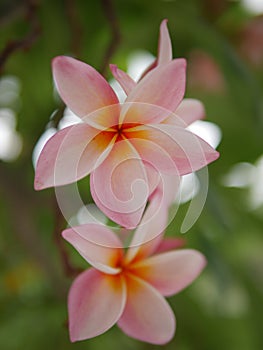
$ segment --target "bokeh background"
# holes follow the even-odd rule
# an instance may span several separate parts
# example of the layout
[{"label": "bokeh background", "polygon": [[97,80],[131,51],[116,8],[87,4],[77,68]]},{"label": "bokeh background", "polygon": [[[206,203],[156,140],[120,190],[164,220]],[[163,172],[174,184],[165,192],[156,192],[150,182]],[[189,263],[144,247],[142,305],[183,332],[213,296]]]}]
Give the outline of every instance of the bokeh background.
[{"label": "bokeh background", "polygon": [[[190,201],[193,182],[201,184],[197,177],[186,185],[186,193],[175,218],[168,228],[168,235],[186,238],[186,245],[200,250],[207,256],[208,264],[201,276],[186,290],[169,299],[178,321],[175,338],[163,349],[190,350],[263,350],[263,104],[263,0],[122,0],[80,1],[66,0],[26,1],[0,0],[0,259],[0,349],[8,350],[127,349],[155,349],[159,348],[128,338],[115,326],[105,334],[89,341],[72,344],[68,340],[66,299],[68,289],[75,275],[87,265],[59,235],[66,224],[57,207],[53,189],[36,193],[33,189],[34,170],[32,154],[37,157],[36,145],[40,138],[44,139],[62,125],[62,120],[67,112],[54,91],[50,63],[54,56],[64,54],[76,57],[92,65],[111,80],[108,62],[119,64],[120,68],[137,73],[142,64],[156,55],[160,21],[167,17],[175,57],[186,57],[188,62],[186,96],[201,99],[206,107],[208,124],[202,125],[217,145],[222,157],[209,166],[210,182],[206,205],[195,225],[184,235],[180,232]],[[88,191],[88,178],[79,182],[85,203],[93,203]]]}]

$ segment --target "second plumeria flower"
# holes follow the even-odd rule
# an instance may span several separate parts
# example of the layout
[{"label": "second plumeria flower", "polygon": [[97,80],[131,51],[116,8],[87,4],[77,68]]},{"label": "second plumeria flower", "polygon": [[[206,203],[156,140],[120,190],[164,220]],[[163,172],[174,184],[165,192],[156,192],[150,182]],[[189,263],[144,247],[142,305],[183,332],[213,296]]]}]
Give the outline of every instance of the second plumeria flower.
[{"label": "second plumeria flower", "polygon": [[129,249],[125,252],[122,243],[115,233],[105,226],[93,223],[65,230],[62,234],[92,266],[78,276],[71,286],[68,299],[70,341],[77,341],[92,338],[105,332],[116,323],[127,335],[140,340],[155,344],[164,344],[171,340],[174,335],[176,324],[174,314],[163,296],[170,296],[177,293],[189,285],[200,274],[206,263],[205,257],[198,251],[191,249],[177,249],[183,243],[177,238],[164,239],[162,234],[167,222],[167,206],[160,206],[156,198],[148,207],[139,226],[135,232]]}]

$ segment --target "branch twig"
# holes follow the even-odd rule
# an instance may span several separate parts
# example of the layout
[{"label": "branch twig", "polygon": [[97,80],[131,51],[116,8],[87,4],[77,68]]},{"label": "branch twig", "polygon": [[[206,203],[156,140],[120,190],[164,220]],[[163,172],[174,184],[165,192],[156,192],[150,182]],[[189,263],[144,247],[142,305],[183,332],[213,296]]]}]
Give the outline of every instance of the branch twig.
[{"label": "branch twig", "polygon": [[71,277],[76,277],[82,270],[79,269],[74,267],[71,263],[69,257],[65,248],[65,245],[61,235],[61,233],[65,227],[65,221],[57,203],[55,196],[54,197],[54,208],[55,218],[54,237],[55,243],[58,249],[60,256],[64,272],[66,276]]},{"label": "branch twig", "polygon": [[81,56],[82,47],[83,29],[80,23],[80,20],[76,6],[76,1],[72,0],[65,0],[66,4],[66,12],[70,29],[71,33],[71,43],[70,41],[71,50],[74,55],[74,56],[79,57]]},{"label": "branch twig", "polygon": [[10,57],[13,54],[17,51],[22,50],[27,50],[35,43],[41,32],[40,28],[40,24],[37,16],[37,12],[38,4],[33,0],[28,0],[26,3],[27,8],[26,13],[26,19],[30,24],[30,30],[26,36],[21,39],[14,40],[10,40],[3,49],[0,55],[0,73],[2,72],[5,65],[7,61]]},{"label": "branch twig", "polygon": [[49,279],[59,297],[64,297],[66,292],[66,285],[58,269],[54,268],[54,260],[50,258],[47,247],[45,245],[39,234],[37,226],[33,219],[36,208],[38,208],[38,198],[35,193],[32,192],[24,186],[21,177],[19,183],[5,164],[0,163],[0,185],[1,183],[0,191],[6,200],[6,205],[9,212],[9,216],[12,220],[11,221],[12,230],[27,251],[29,256],[33,259]]},{"label": "branch twig", "polygon": [[115,52],[121,41],[121,37],[120,30],[117,18],[113,4],[113,0],[101,0],[103,10],[106,18],[109,24],[111,31],[112,38],[105,53],[104,59],[102,63],[101,72],[101,74],[105,76],[107,68],[110,62],[111,57],[112,57]]}]

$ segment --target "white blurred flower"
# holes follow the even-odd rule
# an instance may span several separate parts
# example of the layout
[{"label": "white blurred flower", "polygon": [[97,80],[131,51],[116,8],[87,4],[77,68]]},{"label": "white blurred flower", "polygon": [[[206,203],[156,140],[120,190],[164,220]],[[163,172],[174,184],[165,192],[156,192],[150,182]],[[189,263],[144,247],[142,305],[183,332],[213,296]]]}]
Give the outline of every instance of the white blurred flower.
[{"label": "white blurred flower", "polygon": [[262,206],[263,204],[263,154],[255,163],[254,165],[249,163],[238,163],[233,166],[227,174],[223,177],[222,181],[223,185],[227,187],[242,188],[248,188],[248,205],[250,209],[254,210]]},{"label": "white blurred flower", "polygon": [[22,139],[20,135],[16,130],[16,117],[14,111],[10,109],[6,108],[1,108],[0,111],[0,159],[9,162],[14,161],[18,157],[21,152],[22,148]]}]

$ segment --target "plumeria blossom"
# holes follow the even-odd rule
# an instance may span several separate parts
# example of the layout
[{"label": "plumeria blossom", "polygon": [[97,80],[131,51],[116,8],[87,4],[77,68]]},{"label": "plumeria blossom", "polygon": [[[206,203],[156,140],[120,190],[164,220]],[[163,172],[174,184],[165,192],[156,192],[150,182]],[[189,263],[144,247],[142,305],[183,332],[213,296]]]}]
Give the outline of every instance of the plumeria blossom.
[{"label": "plumeria blossom", "polygon": [[72,342],[91,338],[104,333],[116,323],[127,335],[145,342],[156,344],[164,344],[171,340],[175,332],[176,324],[172,310],[164,297],[177,293],[187,286],[200,274],[206,263],[204,256],[196,250],[190,249],[178,249],[182,244],[181,240],[174,238],[164,239],[162,234],[167,220],[167,207],[163,205],[156,210],[157,200],[153,200],[148,207],[139,226],[135,232],[130,246],[126,253],[122,247],[122,243],[118,236],[105,226],[93,223],[67,229],[62,234],[65,239],[73,245],[76,249],[92,267],[80,274],[73,283],[70,289],[68,299],[69,325],[70,338]]},{"label": "plumeria blossom", "polygon": [[171,60],[171,51],[165,30],[166,26],[164,21],[161,26],[161,41],[157,66],[149,71],[137,84],[128,76],[115,66],[111,66],[112,73],[122,85],[127,94],[124,104],[120,104],[116,95],[109,84],[94,68],[73,58],[60,56],[55,58],[52,64],[53,74],[57,89],[64,102],[76,115],[82,119],[82,123],[60,130],[48,141],[41,153],[36,167],[35,186],[36,190],[73,183],[89,174],[92,197],[100,209],[114,221],[127,228],[134,228],[140,221],[149,197],[158,184],[158,176],[164,174],[179,176],[196,171],[218,158],[218,153],[204,141],[185,128],[193,119],[199,119],[204,112],[201,105],[192,100],[182,101],[185,90],[185,75],[186,63],[184,59]]}]

